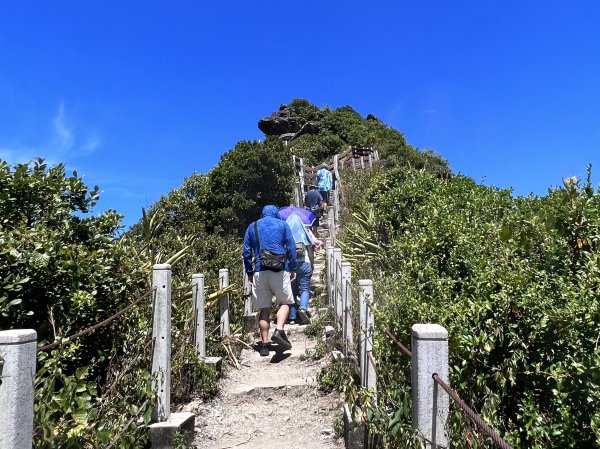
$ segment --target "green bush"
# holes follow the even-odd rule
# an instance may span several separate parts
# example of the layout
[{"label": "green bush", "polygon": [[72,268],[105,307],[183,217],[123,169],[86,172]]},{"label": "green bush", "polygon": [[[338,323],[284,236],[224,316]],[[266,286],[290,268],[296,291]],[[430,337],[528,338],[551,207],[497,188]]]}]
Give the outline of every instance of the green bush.
[{"label": "green bush", "polygon": [[[546,197],[513,197],[510,191],[478,185],[464,176],[442,179],[435,174],[402,168],[395,168],[358,181],[346,180],[350,189],[353,182],[370,183],[361,200],[353,198],[355,215],[364,216],[368,207],[373,215],[371,222],[348,216],[342,240],[361,234],[370,243],[379,245],[378,257],[365,258],[357,257],[359,277],[373,277],[376,288],[376,334],[375,351],[378,361],[378,382],[382,383],[378,404],[386,410],[399,408],[410,384],[410,363],[385,336],[383,329],[389,329],[408,346],[410,325],[420,322],[436,322],[448,328],[450,339],[450,380],[461,396],[516,448],[587,448],[600,446],[600,356],[597,324],[600,320],[600,302],[597,289],[600,271],[598,248],[600,216],[600,195],[587,183],[570,177],[561,188],[551,189]],[[454,447],[471,447],[466,441],[484,443],[485,439],[455,412],[450,420]],[[393,417],[380,412],[378,429],[385,436],[387,447],[402,447],[389,428]],[[352,257],[352,244],[346,250]],[[408,424],[408,418],[398,421]]]}]

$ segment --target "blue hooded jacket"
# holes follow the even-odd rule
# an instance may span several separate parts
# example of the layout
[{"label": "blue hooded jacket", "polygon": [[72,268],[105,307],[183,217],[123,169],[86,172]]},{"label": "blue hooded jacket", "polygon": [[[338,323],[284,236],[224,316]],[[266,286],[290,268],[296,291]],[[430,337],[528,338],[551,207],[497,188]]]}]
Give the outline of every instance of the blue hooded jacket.
[{"label": "blue hooded jacket", "polygon": [[[278,208],[272,205],[268,205],[263,208],[261,218],[257,220],[260,245],[259,249],[257,244],[254,229],[254,222],[249,225],[244,237],[243,256],[245,270],[247,274],[252,274],[257,271],[261,271],[259,256],[261,249],[267,249],[276,254],[287,254],[287,261],[285,269],[288,271],[295,271],[296,267],[296,254],[295,241],[293,237],[292,232],[288,224],[280,218]],[[252,266],[252,256],[254,253],[254,269]]]}]

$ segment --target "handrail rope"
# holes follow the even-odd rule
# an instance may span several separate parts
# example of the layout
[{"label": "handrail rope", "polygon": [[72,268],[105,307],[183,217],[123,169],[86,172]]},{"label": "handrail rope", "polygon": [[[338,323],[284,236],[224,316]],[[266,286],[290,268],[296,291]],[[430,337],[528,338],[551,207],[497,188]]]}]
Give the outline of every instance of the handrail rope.
[{"label": "handrail rope", "polygon": [[107,388],[99,400],[103,401],[108,395],[117,385],[124,376],[135,364],[146,351],[150,345],[154,343],[157,337],[153,337],[146,341],[143,347],[141,352],[136,355],[131,361],[117,376],[113,382],[108,389]]},{"label": "handrail rope", "polygon": [[401,343],[398,340],[389,330],[390,329],[385,329],[385,332],[394,342],[407,357],[412,358],[412,352]]},{"label": "handrail rope", "polygon": [[126,426],[122,427],[116,438],[106,449],[110,449],[116,445],[118,441],[118,435],[120,435],[132,424],[134,420],[138,418],[143,410],[150,400],[151,399],[146,399],[140,406],[137,413],[133,416],[131,418],[125,425]]},{"label": "handrail rope", "polygon": [[373,365],[373,369],[374,369],[376,376],[377,374],[377,365],[375,360],[372,354],[372,351],[367,351],[367,357],[369,358]]},{"label": "handrail rope", "polygon": [[191,284],[180,287],[174,288],[171,289],[171,293],[175,293],[184,292],[182,291],[188,292],[193,289],[196,284]]},{"label": "handrail rope", "polygon": [[[134,307],[140,303],[150,295],[156,292],[156,287],[154,287],[145,293],[132,303],[106,319],[90,327],[76,333],[66,338],[67,341],[72,342],[83,336],[90,334],[96,330],[106,326],[116,319],[128,312]],[[53,342],[43,346],[37,349],[37,353],[46,351],[60,346],[65,343],[65,339]]]},{"label": "handrail rope", "polygon": [[[502,449],[512,449],[512,447],[505,442],[491,427],[487,425],[479,415],[470,408],[465,403],[452,388],[447,385],[444,381],[440,379],[437,373],[433,373],[432,377],[436,383],[438,383],[457,404],[476,424],[485,433]],[[412,359],[412,352],[409,350],[401,343],[397,339],[388,329],[385,329],[386,334],[392,339],[405,355]]]},{"label": "handrail rope", "polygon": [[470,417],[481,430],[485,433],[502,449],[512,449],[512,447],[507,443],[488,425],[484,422],[482,418],[463,401],[453,389],[449,386],[439,377],[437,373],[432,374],[433,380],[454,400],[462,411]]}]

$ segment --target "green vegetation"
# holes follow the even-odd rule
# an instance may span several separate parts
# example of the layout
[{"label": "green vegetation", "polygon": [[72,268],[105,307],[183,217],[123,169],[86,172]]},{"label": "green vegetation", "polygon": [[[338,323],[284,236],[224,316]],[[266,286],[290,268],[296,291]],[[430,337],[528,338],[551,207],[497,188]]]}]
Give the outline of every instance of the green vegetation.
[{"label": "green vegetation", "polygon": [[386,160],[389,166],[411,167],[415,169],[426,169],[441,176],[448,176],[451,172],[447,162],[433,151],[419,151],[407,143],[401,133],[385,124],[373,115],[369,115],[365,119],[348,105],[331,111],[328,107],[319,109],[304,100],[295,99],[290,103],[295,113],[306,122],[312,122],[317,130],[317,134],[304,134],[290,142],[290,148],[295,155],[305,158],[307,165],[316,165],[321,162],[329,160],[336,154],[345,151],[349,145],[362,146],[372,146],[378,150],[381,158]]},{"label": "green vegetation", "polygon": [[[450,383],[512,446],[522,448],[600,448],[600,354],[599,345],[600,299],[597,292],[600,279],[600,195],[589,179],[566,178],[562,187],[550,189],[547,197],[513,197],[510,191],[479,185],[463,175],[442,179],[434,170],[415,170],[404,166],[372,171],[365,173],[344,173],[347,205],[342,240],[345,253],[355,262],[353,278],[372,278],[376,289],[376,333],[375,352],[378,362],[378,402],[356,391],[348,396],[367,411],[372,428],[382,436],[384,447],[407,447],[406,439],[410,434],[410,362],[383,333],[387,328],[409,346],[411,324],[422,322],[440,323],[450,331]],[[495,447],[454,408],[450,423],[455,448]]]},{"label": "green vegetation", "polygon": [[[250,220],[258,217],[263,206],[269,203],[289,204],[293,170],[290,151],[275,137],[264,142],[241,142],[224,155],[212,171],[205,175],[195,174],[184,180],[183,185],[162,198],[147,211],[140,222],[123,235],[119,215],[112,210],[95,217],[88,214],[98,200],[98,188],[89,189],[77,174],[66,176],[63,164],[50,168],[41,160],[12,167],[0,161],[0,329],[35,328],[40,342],[56,341],[99,322],[131,303],[150,288],[151,266],[155,263],[173,263],[174,287],[189,285],[192,273],[205,273],[209,292],[218,290],[218,268],[228,267],[231,271],[230,282],[239,287],[231,296],[233,332],[240,328],[243,303],[241,296],[241,233]],[[64,342],[60,347],[38,355],[34,439],[36,448],[60,448],[101,447],[138,448],[147,445],[148,433],[141,425],[149,422],[154,401],[151,389],[150,362],[151,294],[140,305],[112,324],[74,342]],[[208,397],[216,393],[217,383],[213,372],[200,363],[189,346],[189,292],[173,293],[173,367],[173,401],[187,401],[191,395]],[[213,331],[207,338],[207,349],[210,355],[226,355],[219,337]],[[207,311],[208,329],[218,322],[218,311],[213,302]]]},{"label": "green vegetation", "polygon": [[[240,255],[242,232],[266,204],[289,204],[293,183],[292,153],[304,157],[309,164],[317,164],[352,145],[374,146],[388,165],[361,173],[342,172],[347,202],[342,213],[344,254],[354,262],[353,279],[373,278],[376,289],[377,400],[356,388],[355,372],[342,365],[330,367],[319,376],[325,386],[342,392],[362,409],[384,447],[418,447],[410,422],[410,363],[381,332],[387,327],[407,345],[410,325],[419,322],[438,322],[450,330],[451,383],[515,448],[600,448],[599,254],[600,198],[590,181],[570,178],[543,197],[513,197],[510,191],[482,186],[463,176],[452,176],[447,163],[439,155],[410,147],[401,134],[371,115],[364,119],[350,107],[321,109],[301,99],[290,104],[302,121],[314,123],[312,134],[301,135],[285,145],[274,135],[261,142],[240,141],[208,174],[193,174],[146,211],[142,220],[124,235],[119,216],[114,210],[93,217],[88,213],[98,200],[98,188],[89,189],[78,175],[66,176],[63,165],[49,167],[40,160],[12,167],[0,161],[0,329],[31,327],[37,329],[40,342],[55,341],[100,321],[129,304],[150,288],[150,268],[155,262],[172,262],[175,287],[189,285],[191,273],[205,273],[209,291],[216,291],[218,268],[228,267],[237,290],[231,297],[233,327],[239,330],[243,311]],[[144,447],[149,437],[142,424],[148,422],[154,401],[150,390],[149,341],[151,298],[117,322],[86,337],[39,355],[36,381],[35,448]],[[175,353],[173,378],[181,381],[173,392],[174,399],[184,401],[190,394],[207,397],[216,392],[216,379],[188,350]],[[453,409],[451,421],[454,448],[493,447],[469,422]],[[174,340],[179,348],[189,343],[189,291],[173,295]],[[209,355],[226,355],[219,337],[212,333],[208,340]],[[208,307],[208,328],[219,322],[216,307]]]}]

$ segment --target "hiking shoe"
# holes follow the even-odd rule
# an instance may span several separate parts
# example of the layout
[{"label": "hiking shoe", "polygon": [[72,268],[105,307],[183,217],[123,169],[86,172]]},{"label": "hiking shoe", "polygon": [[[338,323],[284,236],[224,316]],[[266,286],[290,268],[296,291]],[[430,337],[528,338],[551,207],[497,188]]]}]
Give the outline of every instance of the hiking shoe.
[{"label": "hiking shoe", "polygon": [[292,348],[292,346],[285,333],[285,331],[281,330],[275,330],[271,338],[272,341],[276,343],[282,348],[287,350]]},{"label": "hiking shoe", "polygon": [[311,324],[310,323],[311,321],[307,310],[303,309],[301,309],[298,311],[298,315],[300,319],[300,324],[305,325]]},{"label": "hiking shoe", "polygon": [[268,343],[259,342],[258,345],[258,351],[260,356],[264,357],[269,355],[269,352]]}]

